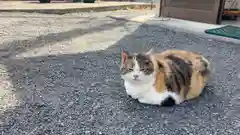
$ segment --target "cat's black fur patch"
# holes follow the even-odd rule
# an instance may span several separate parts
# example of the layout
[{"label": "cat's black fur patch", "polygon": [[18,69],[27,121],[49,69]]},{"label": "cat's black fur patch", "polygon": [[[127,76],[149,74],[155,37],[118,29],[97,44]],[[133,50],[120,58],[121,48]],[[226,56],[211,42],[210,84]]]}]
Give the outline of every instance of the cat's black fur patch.
[{"label": "cat's black fur patch", "polygon": [[170,96],[165,99],[165,100],[161,102],[161,106],[163,106],[167,107],[176,105],[176,103],[174,99]]},{"label": "cat's black fur patch", "polygon": [[186,96],[187,92],[190,88],[191,83],[192,71],[193,73],[192,65],[191,61],[187,61],[174,55],[169,55],[165,58],[169,60],[169,63],[168,63],[171,70],[171,74],[167,77],[165,83],[166,81],[166,86],[169,91],[172,91],[180,93],[180,91],[184,85],[185,88],[184,93],[184,96]]}]

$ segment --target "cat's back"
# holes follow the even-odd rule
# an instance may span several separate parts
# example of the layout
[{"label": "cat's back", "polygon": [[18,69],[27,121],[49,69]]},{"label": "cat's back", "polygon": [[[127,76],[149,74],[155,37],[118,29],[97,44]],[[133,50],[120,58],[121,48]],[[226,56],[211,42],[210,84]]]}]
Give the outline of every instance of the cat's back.
[{"label": "cat's back", "polygon": [[170,49],[172,50],[167,50],[163,52],[156,53],[155,56],[155,57],[162,58],[166,58],[170,56],[174,56],[182,59],[188,61],[186,60],[190,60],[192,61],[199,58],[200,56],[201,58],[201,54],[197,52],[194,52],[182,50],[178,50]]},{"label": "cat's back", "polygon": [[203,56],[200,53],[196,52],[181,50],[177,50],[171,49],[173,50],[166,50],[166,51],[154,54],[154,57],[159,60],[164,61],[166,61],[165,62],[169,60],[177,62],[179,61],[183,61],[185,63],[189,65],[191,65],[192,69],[196,71],[209,72],[210,72],[210,64],[209,60],[208,60]]},{"label": "cat's back", "polygon": [[[200,53],[182,50],[168,50],[163,52],[154,54],[154,58],[158,61],[160,61],[165,64],[164,68],[167,80],[169,83],[168,85],[170,89],[180,89],[181,96],[184,98],[189,99],[199,96],[206,83],[209,78],[209,74],[211,73],[210,64],[210,62],[203,56]],[[188,97],[185,97],[185,93],[186,95]],[[175,79],[172,78],[177,78]]]}]

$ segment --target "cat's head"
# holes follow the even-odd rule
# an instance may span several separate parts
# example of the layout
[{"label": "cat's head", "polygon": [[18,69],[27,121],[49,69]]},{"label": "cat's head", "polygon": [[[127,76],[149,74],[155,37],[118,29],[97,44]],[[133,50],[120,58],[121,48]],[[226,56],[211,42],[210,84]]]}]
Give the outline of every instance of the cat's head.
[{"label": "cat's head", "polygon": [[152,49],[145,53],[137,53],[129,54],[128,52],[124,51],[122,51],[121,58],[121,65],[120,69],[122,78],[127,81],[129,81],[135,83],[143,83],[148,82],[154,77],[155,69],[154,62],[152,59],[151,54],[153,53],[153,49]]}]

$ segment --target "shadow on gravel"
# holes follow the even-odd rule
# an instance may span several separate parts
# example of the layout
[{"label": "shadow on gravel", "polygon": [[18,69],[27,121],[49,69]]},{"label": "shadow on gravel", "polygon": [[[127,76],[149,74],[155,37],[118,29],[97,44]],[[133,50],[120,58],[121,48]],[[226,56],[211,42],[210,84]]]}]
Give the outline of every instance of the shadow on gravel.
[{"label": "shadow on gravel", "polygon": [[0,47],[1,57],[5,57],[6,58],[20,53],[25,52],[30,49],[34,49],[39,48],[59,42],[71,39],[77,37],[82,36],[86,34],[90,34],[96,32],[98,32],[106,30],[110,30],[116,27],[122,26],[127,22],[125,21],[115,21],[115,22],[104,24],[100,26],[95,27],[88,29],[84,29],[80,28],[78,29],[74,29],[70,31],[63,32],[57,33],[52,33],[45,35],[41,35],[35,38],[24,40],[16,40],[11,42],[7,42],[3,44],[0,45]]},{"label": "shadow on gravel", "polygon": [[[3,135],[32,134],[36,135],[49,134],[77,135],[88,134],[94,135],[101,134],[108,135],[167,134],[171,135],[182,134],[214,134],[235,133],[232,119],[226,116],[226,111],[230,109],[229,102],[233,98],[229,95],[234,93],[234,88],[232,84],[236,83],[234,77],[229,76],[228,71],[224,70],[225,66],[229,66],[227,70],[240,70],[232,67],[232,63],[236,63],[236,59],[230,59],[228,55],[239,58],[240,49],[233,46],[228,47],[223,43],[208,40],[184,33],[177,33],[161,27],[157,25],[151,25],[143,24],[133,33],[121,39],[114,45],[108,49],[99,51],[55,56],[46,56],[21,59],[8,59],[6,65],[11,76],[12,82],[16,90],[17,97],[23,103],[14,109],[6,110],[0,118],[4,120],[2,131]],[[120,50],[125,49],[131,52],[145,51],[151,47],[155,47],[157,51],[162,51],[171,48],[183,49],[197,51],[210,58],[216,68],[216,74],[213,79],[206,88],[204,94],[199,98],[184,104],[170,108],[139,104],[138,102],[131,99],[126,96],[119,74]],[[57,34],[58,40],[50,40],[51,35],[43,36],[37,40],[23,41],[17,44],[34,43],[34,47],[46,40],[51,43],[87,33],[79,29],[69,32]],[[105,27],[91,29],[87,32],[101,31]],[[105,26],[111,28],[121,24],[118,23]],[[227,52],[232,51],[232,53],[225,55],[222,50],[223,47]],[[17,53],[27,50],[24,48]],[[221,59],[222,63],[218,63]]]},{"label": "shadow on gravel", "polygon": [[[30,16],[29,14],[27,15],[10,15],[12,16],[8,15],[0,15],[0,18],[21,18],[19,19],[26,18],[40,18],[41,19],[42,18],[47,19],[51,18],[49,19],[54,18],[59,18],[64,19],[62,18],[67,19],[76,19],[76,17],[76,16],[57,16],[58,17],[54,16],[54,14],[51,16],[52,15],[48,16]],[[88,16],[88,17],[77,16],[77,17],[77,18],[81,19],[92,20],[97,18],[91,17]]]}]

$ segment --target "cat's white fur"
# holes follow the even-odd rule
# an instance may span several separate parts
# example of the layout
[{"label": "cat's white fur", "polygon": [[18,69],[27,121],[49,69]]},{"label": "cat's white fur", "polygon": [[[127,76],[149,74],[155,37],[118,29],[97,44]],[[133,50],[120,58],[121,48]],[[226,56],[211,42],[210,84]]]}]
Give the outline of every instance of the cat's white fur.
[{"label": "cat's white fur", "polygon": [[[124,81],[124,85],[126,90],[126,93],[136,100],[137,98],[139,102],[147,104],[160,105],[162,101],[163,101],[169,96],[170,96],[175,100],[176,104],[180,104],[182,101],[181,97],[177,94],[166,90],[162,93],[157,92],[154,86],[155,80],[156,76],[155,78],[156,73],[154,73],[150,75],[145,75],[140,69],[138,62],[135,60],[134,59],[134,64],[133,71],[121,76],[122,77]],[[134,79],[134,75],[138,75],[139,76],[137,80]]]}]

